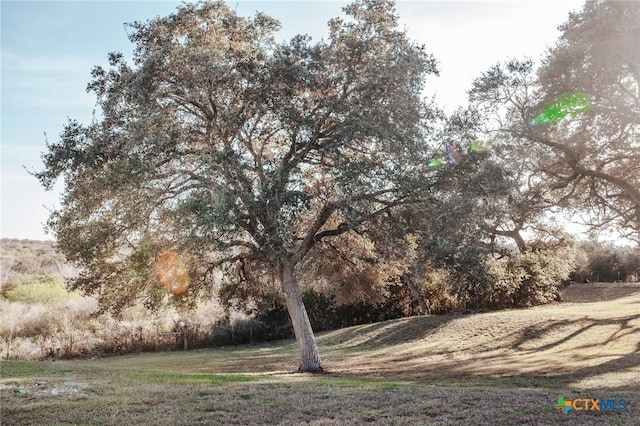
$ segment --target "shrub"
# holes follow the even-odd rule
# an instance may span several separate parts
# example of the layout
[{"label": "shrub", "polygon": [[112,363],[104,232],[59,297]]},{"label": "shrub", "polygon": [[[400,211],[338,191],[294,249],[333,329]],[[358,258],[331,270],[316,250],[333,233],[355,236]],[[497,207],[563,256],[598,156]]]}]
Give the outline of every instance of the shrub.
[{"label": "shrub", "polygon": [[568,278],[573,269],[573,262],[569,250],[565,248],[558,249],[543,249],[528,251],[489,264],[489,270],[495,281],[487,296],[488,303],[491,307],[498,308],[511,306],[526,307],[550,302],[558,299],[558,286]]},{"label": "shrub", "polygon": [[71,293],[66,290],[59,278],[49,275],[29,275],[19,280],[6,283],[2,291],[2,295],[9,301],[30,304],[35,304],[39,303],[51,305],[66,299],[78,299],[81,297],[76,293]]},{"label": "shrub", "polygon": [[637,281],[640,276],[640,247],[623,247],[615,246],[594,241],[587,241],[577,244],[576,249],[578,256],[577,268],[571,275],[571,280],[581,282],[597,281],[604,282],[625,281],[630,282]]},{"label": "shrub", "polygon": [[70,275],[76,272],[74,268],[70,265],[65,263],[65,258],[54,250],[54,243],[47,241],[39,241],[8,239],[0,239],[0,261],[2,272],[2,282],[4,282],[30,274],[41,274],[61,276],[62,275]]},{"label": "shrub", "polygon": [[424,296],[429,302],[430,309],[432,314],[442,314],[460,310],[462,305],[451,281],[451,274],[445,269],[431,269],[426,275],[423,284],[420,286]]}]

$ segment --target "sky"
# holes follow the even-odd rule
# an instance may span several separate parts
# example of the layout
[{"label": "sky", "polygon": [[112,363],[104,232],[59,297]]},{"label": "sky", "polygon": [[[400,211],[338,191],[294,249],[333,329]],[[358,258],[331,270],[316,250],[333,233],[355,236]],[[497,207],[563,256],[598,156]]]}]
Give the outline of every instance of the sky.
[{"label": "sky", "polygon": [[[107,53],[116,51],[131,59],[134,46],[129,42],[124,24],[172,14],[181,1],[2,1],[0,12],[1,34],[0,105],[0,237],[51,240],[53,236],[45,233],[44,225],[50,213],[59,203],[63,183],[59,181],[52,191],[45,192],[29,171],[42,170],[41,154],[46,151],[46,142],[55,143],[65,123],[71,118],[87,124],[91,119],[95,103],[94,97],[86,92],[91,70],[95,65],[108,66]],[[490,66],[507,59],[528,57],[539,62],[560,36],[557,27],[567,20],[569,12],[581,10],[583,0],[488,1],[480,0],[400,1],[396,7],[401,26],[406,29],[411,39],[421,44],[439,61],[440,77],[430,76],[426,82],[425,96],[435,96],[436,102],[449,111],[465,104],[467,91],[473,80]],[[281,21],[282,29],[278,34],[278,39],[285,40],[297,34],[309,34],[315,41],[327,36],[327,20],[343,15],[342,8],[348,2],[330,1],[282,1],[265,0],[261,1],[227,1],[241,16],[252,16],[259,10]]]}]

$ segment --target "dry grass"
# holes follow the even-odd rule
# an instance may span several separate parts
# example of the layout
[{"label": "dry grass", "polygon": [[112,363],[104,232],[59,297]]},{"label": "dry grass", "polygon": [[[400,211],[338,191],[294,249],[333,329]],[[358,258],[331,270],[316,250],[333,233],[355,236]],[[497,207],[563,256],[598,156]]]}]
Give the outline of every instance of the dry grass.
[{"label": "dry grass", "polygon": [[[559,386],[578,389],[619,388],[640,390],[640,284],[625,287],[625,297],[594,303],[568,303],[527,309],[468,315],[413,318],[357,327],[324,335],[320,340],[334,355],[327,359],[329,368],[339,374],[384,378],[389,377],[420,380],[443,380],[447,384],[459,377],[467,384],[472,377],[480,383],[490,381],[493,386],[504,382],[511,387],[514,378],[524,378],[529,385],[544,386]],[[594,297],[601,299],[596,289],[584,288]]]},{"label": "dry grass", "polygon": [[[531,425],[562,424],[640,424],[640,285],[611,287],[591,286],[567,289],[565,300],[581,297],[599,302],[558,304],[530,309],[478,314],[411,318],[329,332],[319,336],[318,341],[329,375],[313,376],[290,373],[296,364],[297,351],[293,342],[207,350],[119,357],[97,360],[46,363],[12,362],[2,364],[2,424],[312,424],[316,425],[371,424],[455,424],[471,421],[477,424]],[[574,398],[626,398],[628,409],[618,412],[571,412],[564,416],[553,408],[557,397]]]}]

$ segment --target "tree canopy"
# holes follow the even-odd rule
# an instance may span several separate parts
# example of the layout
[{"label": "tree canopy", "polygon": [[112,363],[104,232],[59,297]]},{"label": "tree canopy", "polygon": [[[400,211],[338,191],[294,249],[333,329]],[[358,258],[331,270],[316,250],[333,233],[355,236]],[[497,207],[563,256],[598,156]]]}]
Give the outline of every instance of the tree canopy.
[{"label": "tree canopy", "polygon": [[477,79],[470,93],[471,99],[487,117],[487,131],[494,138],[503,142],[502,152],[511,167],[524,173],[527,197],[533,204],[544,209],[555,206],[568,207],[585,215],[588,224],[595,228],[606,227],[617,230],[629,238],[640,240],[640,49],[636,48],[640,35],[640,5],[636,2],[615,2],[588,0],[581,12],[571,14],[567,22],[561,26],[562,36],[536,72],[531,60],[513,60],[494,66]]},{"label": "tree canopy", "polygon": [[434,59],[399,30],[392,2],[360,0],[344,8],[350,19],[331,19],[329,40],[315,43],[303,35],[279,44],[273,38],[280,23],[260,13],[251,19],[240,17],[222,1],[183,5],[171,16],[130,24],[130,38],[136,48],[132,65],[120,53],[109,53],[110,69],[94,68],[88,88],[97,95],[98,110],[92,123],[68,122],[57,143],[50,144],[44,157],[45,169],[36,175],[47,188],[61,175],[67,184],[61,207],[48,221],[64,254],[84,269],[72,287],[98,293],[106,304],[116,309],[144,297],[152,304],[163,292],[154,284],[154,259],[164,249],[179,251],[189,266],[192,282],[188,297],[195,297],[212,286],[215,269],[234,267],[259,269],[259,280],[273,279],[283,291],[301,353],[300,371],[321,371],[322,366],[299,290],[296,266],[326,239],[355,231],[399,207],[428,201],[433,172],[427,169],[429,120],[435,112],[420,99],[425,75],[437,72]]},{"label": "tree canopy", "polygon": [[[102,306],[116,311],[137,302],[157,307],[168,295],[156,278],[158,259],[169,257],[188,269],[189,289],[171,302],[188,305],[216,290],[221,300],[282,297],[300,349],[300,371],[318,372],[324,370],[301,293],[307,288],[326,288],[346,302],[384,297],[391,282],[406,284],[424,312],[430,311],[422,286],[440,271],[445,271],[447,288],[440,307],[526,306],[555,299],[557,283],[569,276],[572,264],[564,235],[545,222],[545,213],[560,206],[590,213],[592,226],[611,225],[637,237],[640,230],[639,157],[639,53],[632,42],[638,39],[639,7],[634,3],[613,3],[591,0],[562,27],[563,36],[537,72],[532,60],[514,60],[494,66],[476,80],[470,92],[471,105],[447,117],[434,105],[421,98],[426,76],[438,73],[435,59],[399,29],[392,0],[357,0],[344,8],[347,17],[330,20],[327,40],[315,41],[301,35],[276,43],[279,22],[259,12],[252,19],[239,16],[222,1],[183,4],[170,16],[129,24],[130,38],[136,49],[131,64],[119,53],[109,53],[109,68],[95,67],[88,88],[98,99],[93,121],[84,125],[71,119],[43,157],[45,169],[35,174],[48,189],[61,177],[66,186],[60,208],[52,213],[48,225],[57,238],[57,247],[82,270],[70,287],[98,295]],[[504,236],[514,241],[516,249],[498,242]],[[533,241],[525,241],[525,229],[534,230]]]}]

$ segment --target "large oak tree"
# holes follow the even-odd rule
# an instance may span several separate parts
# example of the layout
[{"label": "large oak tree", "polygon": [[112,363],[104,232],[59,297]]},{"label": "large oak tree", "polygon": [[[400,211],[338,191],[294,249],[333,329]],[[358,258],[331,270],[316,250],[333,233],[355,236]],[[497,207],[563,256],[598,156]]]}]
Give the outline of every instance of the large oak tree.
[{"label": "large oak tree", "polygon": [[280,23],[260,13],[251,19],[240,17],[222,2],[187,3],[170,16],[129,25],[136,55],[130,65],[120,53],[109,54],[110,69],[95,67],[89,87],[98,97],[95,118],[89,125],[70,121],[44,156],[45,169],[36,175],[47,189],[61,176],[66,186],[60,209],[52,213],[49,224],[63,253],[84,270],[71,284],[76,288],[98,294],[105,305],[115,309],[142,300],[152,303],[162,297],[162,288],[155,284],[154,259],[164,249],[180,253],[191,271],[191,287],[186,297],[195,297],[210,288],[218,270],[252,270],[264,282],[271,280],[282,289],[300,350],[300,371],[317,372],[323,368],[300,292],[298,267],[321,241],[363,228],[399,207],[428,201],[433,172],[428,170],[425,141],[431,110],[422,103],[420,95],[426,74],[436,73],[435,60],[397,28],[397,18],[391,1],[360,0],[344,8],[350,18],[331,20],[328,40],[315,43],[302,35],[280,45],[273,40]]},{"label": "large oak tree", "polygon": [[555,206],[568,207],[587,214],[590,226],[614,228],[629,237],[640,241],[640,50],[637,46],[640,38],[640,4],[636,2],[619,2],[588,0],[580,12],[570,14],[568,21],[560,27],[562,35],[536,73],[531,61],[512,61],[494,66],[477,79],[470,93],[472,101],[487,115],[487,130],[501,145],[506,158],[516,174],[522,172],[525,193],[534,211]]}]

